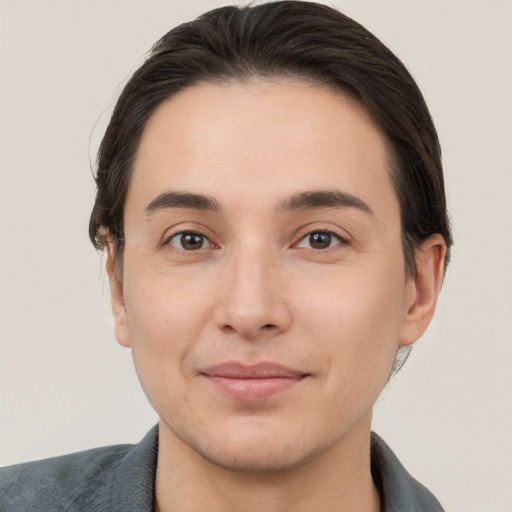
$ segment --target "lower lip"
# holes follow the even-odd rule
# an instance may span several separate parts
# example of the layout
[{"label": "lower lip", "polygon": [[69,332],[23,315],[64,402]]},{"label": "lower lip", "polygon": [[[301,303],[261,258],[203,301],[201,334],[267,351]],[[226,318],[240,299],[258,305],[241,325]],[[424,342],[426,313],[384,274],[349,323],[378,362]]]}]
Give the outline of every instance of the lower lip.
[{"label": "lower lip", "polygon": [[253,402],[262,401],[291,388],[301,381],[303,377],[282,377],[243,379],[222,377],[220,376],[209,376],[208,378],[217,389],[224,394],[229,396],[235,400]]}]

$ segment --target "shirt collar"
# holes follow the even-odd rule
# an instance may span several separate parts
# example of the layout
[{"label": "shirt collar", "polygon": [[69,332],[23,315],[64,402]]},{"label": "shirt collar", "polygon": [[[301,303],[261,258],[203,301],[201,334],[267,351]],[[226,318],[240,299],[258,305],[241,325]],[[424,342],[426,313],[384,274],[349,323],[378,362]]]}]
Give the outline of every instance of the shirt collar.
[{"label": "shirt collar", "polygon": [[158,450],[158,424],[148,432],[141,442],[133,447],[123,458],[113,476],[110,508],[114,512],[126,512],[131,510],[139,512],[154,512],[154,495]]},{"label": "shirt collar", "polygon": [[[378,435],[372,432],[371,441],[371,469],[373,478],[381,497],[382,512],[418,512],[427,510],[431,512],[443,512],[441,505],[435,497],[421,484],[409,474],[389,447]],[[156,471],[158,454],[158,424],[148,432],[141,442],[132,448],[123,458],[113,476],[111,498],[111,511],[116,512],[125,512],[129,510],[140,512],[154,512],[154,495]]]}]

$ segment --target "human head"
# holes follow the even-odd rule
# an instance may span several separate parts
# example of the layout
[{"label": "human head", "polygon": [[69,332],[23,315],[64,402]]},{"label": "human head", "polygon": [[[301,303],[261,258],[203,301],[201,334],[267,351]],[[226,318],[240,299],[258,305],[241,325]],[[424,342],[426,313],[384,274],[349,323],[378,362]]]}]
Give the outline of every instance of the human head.
[{"label": "human head", "polygon": [[89,235],[96,248],[103,249],[107,240],[113,241],[116,264],[120,267],[124,245],[123,211],[134,161],[143,130],[149,118],[164,101],[177,92],[200,82],[224,83],[232,81],[245,82],[253,78],[291,78],[326,86],[353,96],[363,104],[386,135],[389,146],[390,176],[400,205],[402,228],[402,240],[406,271],[410,276],[415,274],[415,251],[420,243],[434,233],[441,233],[446,243],[446,263],[448,259],[452,242],[446,208],[440,146],[433,123],[422,95],[410,74],[393,53],[361,25],[331,7],[315,3],[296,1],[282,1],[251,7],[223,7],[209,12],[168,32],[154,45],[148,57],[127,83],[117,103],[99,150],[97,164],[97,196],[90,220]]},{"label": "human head", "polygon": [[[125,242],[121,272],[115,270],[112,241],[108,243],[106,259],[116,340],[131,351],[137,375],[152,406],[159,415],[163,451],[173,457],[182,450],[204,468],[222,467],[228,471],[271,472],[292,470],[312,460],[320,468],[368,438],[372,408],[390,375],[398,349],[412,345],[423,333],[433,315],[441,281],[445,242],[438,233],[423,241],[416,255],[416,276],[405,275],[399,202],[390,180],[386,137],[364,107],[352,97],[312,83],[282,79],[252,80],[246,83],[200,83],[182,90],[163,103],[148,120],[138,149],[124,211]],[[354,455],[355,461],[367,458],[362,454]]]}]

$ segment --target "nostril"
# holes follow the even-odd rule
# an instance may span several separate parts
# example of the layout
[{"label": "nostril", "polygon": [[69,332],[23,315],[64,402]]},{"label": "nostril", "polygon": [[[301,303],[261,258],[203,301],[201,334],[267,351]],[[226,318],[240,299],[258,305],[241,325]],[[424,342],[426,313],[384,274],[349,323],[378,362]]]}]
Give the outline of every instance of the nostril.
[{"label": "nostril", "polygon": [[277,328],[276,327],[276,325],[272,324],[265,324],[263,327],[263,329],[269,330]]}]

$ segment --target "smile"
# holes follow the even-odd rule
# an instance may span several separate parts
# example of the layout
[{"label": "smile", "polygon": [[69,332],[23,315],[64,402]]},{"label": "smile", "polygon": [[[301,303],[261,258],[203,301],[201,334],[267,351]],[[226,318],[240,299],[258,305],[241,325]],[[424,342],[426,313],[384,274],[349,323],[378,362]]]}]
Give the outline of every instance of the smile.
[{"label": "smile", "polygon": [[221,393],[239,401],[255,402],[265,400],[294,386],[309,375],[304,373],[272,363],[261,363],[257,365],[247,366],[237,363],[225,363],[207,369],[202,373],[213,385]]}]

